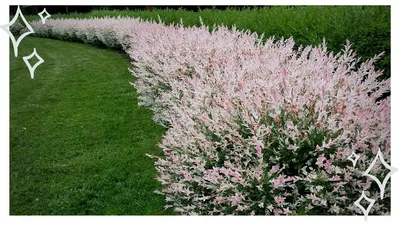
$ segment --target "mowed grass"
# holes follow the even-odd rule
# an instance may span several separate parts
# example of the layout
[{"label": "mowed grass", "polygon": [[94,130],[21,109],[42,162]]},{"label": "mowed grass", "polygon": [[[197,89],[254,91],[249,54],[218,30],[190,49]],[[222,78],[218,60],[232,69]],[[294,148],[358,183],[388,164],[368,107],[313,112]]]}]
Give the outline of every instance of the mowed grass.
[{"label": "mowed grass", "polygon": [[[105,214],[154,215],[171,213],[163,210],[164,202],[163,197],[152,192],[160,187],[159,182],[154,179],[156,175],[152,160],[144,154],[162,155],[162,150],[155,146],[161,139],[164,129],[154,123],[151,119],[152,114],[150,110],[137,106],[137,93],[129,83],[133,78],[128,69],[131,65],[127,56],[120,52],[96,48],[88,45],[40,38],[26,37],[19,46],[19,57],[15,58],[10,46],[10,215],[29,214],[63,215],[88,214]],[[36,69],[33,81],[21,57],[32,53],[34,47],[45,62]]]}]

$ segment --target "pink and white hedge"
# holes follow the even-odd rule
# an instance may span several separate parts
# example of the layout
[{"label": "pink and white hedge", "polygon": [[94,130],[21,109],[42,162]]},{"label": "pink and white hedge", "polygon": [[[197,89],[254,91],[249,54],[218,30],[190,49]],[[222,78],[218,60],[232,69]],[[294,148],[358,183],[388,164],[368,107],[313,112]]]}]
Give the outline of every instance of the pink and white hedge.
[{"label": "pink and white hedge", "polygon": [[[140,95],[140,105],[150,107],[154,112],[154,121],[169,127],[160,145],[164,153],[155,163],[163,189],[158,192],[164,195],[167,203],[166,208],[171,207],[177,212],[184,214],[246,214],[269,215],[304,214],[353,214],[362,212],[353,204],[365,189],[368,197],[378,200],[369,213],[376,214],[390,214],[390,185],[386,186],[385,199],[379,200],[379,189],[373,181],[362,175],[374,158],[380,147],[386,161],[390,163],[390,97],[380,99],[381,95],[390,90],[390,80],[378,80],[383,71],[375,71],[373,64],[379,57],[360,63],[348,42],[341,53],[336,55],[327,51],[326,44],[295,49],[293,39],[275,40],[271,38],[264,43],[259,35],[222,26],[208,27],[188,27],[118,17],[114,18],[71,19],[47,20],[45,26],[39,21],[31,23],[37,36],[80,41],[93,44],[100,43],[110,47],[122,47],[132,59],[132,73],[137,78],[134,85]],[[354,150],[361,156],[355,168],[347,158]],[[378,176],[386,175],[385,171],[376,166],[372,173]]]}]

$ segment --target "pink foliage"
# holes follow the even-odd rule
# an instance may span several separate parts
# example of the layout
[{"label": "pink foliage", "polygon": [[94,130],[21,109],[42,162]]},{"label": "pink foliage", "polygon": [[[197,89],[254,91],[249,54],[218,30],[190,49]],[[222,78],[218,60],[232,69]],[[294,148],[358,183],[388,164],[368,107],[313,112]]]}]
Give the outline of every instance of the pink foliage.
[{"label": "pink foliage", "polygon": [[[382,94],[390,90],[390,80],[378,80],[383,71],[375,71],[373,64],[381,55],[360,63],[348,42],[341,54],[328,53],[325,41],[320,45],[294,49],[294,39],[278,40],[271,38],[263,42],[260,35],[223,26],[209,27],[185,27],[181,24],[171,25],[130,18],[94,18],[90,19],[72,19],[48,20],[44,26],[39,22],[32,23],[37,35],[66,39],[71,38],[90,43],[98,41],[110,47],[122,46],[132,60],[132,72],[136,79],[134,85],[139,95],[140,105],[150,107],[154,112],[154,121],[169,127],[160,144],[165,154],[154,163],[159,174],[157,178],[163,185],[162,194],[166,196],[167,206],[182,214],[265,214],[269,215],[292,214],[320,209],[326,214],[355,214],[354,203],[367,183],[361,175],[371,162],[380,147],[386,161],[390,163],[390,97],[379,99]],[[362,156],[354,169],[346,158],[354,151]],[[389,209],[378,201],[370,212],[378,214],[385,214]],[[371,190],[371,196],[376,195],[376,190]]]}]

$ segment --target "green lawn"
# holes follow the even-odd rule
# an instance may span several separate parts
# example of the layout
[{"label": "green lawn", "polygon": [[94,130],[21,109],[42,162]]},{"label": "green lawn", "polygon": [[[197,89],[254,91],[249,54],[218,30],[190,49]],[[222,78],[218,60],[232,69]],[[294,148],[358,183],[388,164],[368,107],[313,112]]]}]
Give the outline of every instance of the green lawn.
[{"label": "green lawn", "polygon": [[[137,106],[137,93],[129,83],[133,78],[128,70],[131,65],[127,56],[120,52],[97,48],[84,44],[65,42],[55,40],[27,37],[22,42],[19,48],[19,57],[15,58],[10,49],[10,214],[125,214],[135,215],[148,214],[171,214],[163,210],[164,202],[163,197],[152,192],[161,186],[155,179],[156,173],[153,164],[153,160],[145,156],[146,153],[160,155],[162,151],[156,145],[161,139],[164,129],[151,121],[151,110]],[[34,46],[45,62],[36,69],[34,81],[30,77],[29,72],[22,59],[33,51]]]}]

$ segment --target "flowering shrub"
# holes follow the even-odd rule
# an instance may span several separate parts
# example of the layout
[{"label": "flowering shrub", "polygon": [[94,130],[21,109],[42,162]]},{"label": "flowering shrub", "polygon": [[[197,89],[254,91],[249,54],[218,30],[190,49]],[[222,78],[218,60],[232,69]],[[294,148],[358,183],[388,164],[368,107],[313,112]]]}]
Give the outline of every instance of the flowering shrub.
[{"label": "flowering shrub", "polygon": [[[294,40],[275,40],[271,38],[264,42],[257,34],[216,25],[210,32],[209,26],[185,27],[181,24],[169,25],[129,18],[82,19],[48,20],[45,25],[38,22],[31,23],[37,35],[67,40],[77,40],[92,44],[101,43],[109,47],[122,47],[129,55],[133,62],[132,74],[137,78],[134,85],[140,95],[140,105],[150,107],[154,112],[154,121],[169,127],[160,145],[164,153],[155,163],[163,189],[157,192],[165,196],[167,206],[182,214],[247,214],[270,215],[307,214],[353,214],[362,212],[353,204],[365,189],[368,197],[377,199],[370,212],[374,214],[386,214],[390,212],[390,185],[386,186],[385,199],[377,200],[380,193],[378,186],[361,174],[369,167],[380,147],[386,162],[390,162],[390,97],[382,99],[382,95],[390,90],[390,80],[378,80],[383,71],[376,71],[373,65],[381,55],[360,63],[348,42],[342,53],[336,54],[327,51],[325,41],[320,45],[294,49]],[[347,158],[353,151],[361,156],[354,168]],[[377,165],[371,173],[382,179],[387,173]]]},{"label": "flowering shrub", "polygon": [[13,35],[18,36],[22,33],[21,32],[24,28],[24,27],[21,22],[19,22],[18,20],[16,21],[11,25],[9,29],[10,29],[10,31]]},{"label": "flowering shrub", "polygon": [[103,45],[110,48],[120,48],[123,43],[122,40],[118,40],[116,28],[124,22],[130,23],[130,26],[133,26],[140,21],[136,19],[106,18],[96,18],[94,19],[87,19],[83,20],[79,19],[67,19],[47,20],[45,25],[40,21],[33,21],[31,24],[35,31],[35,35],[41,37],[55,38],[60,40],[75,41],[83,42],[88,44],[97,45]]}]

